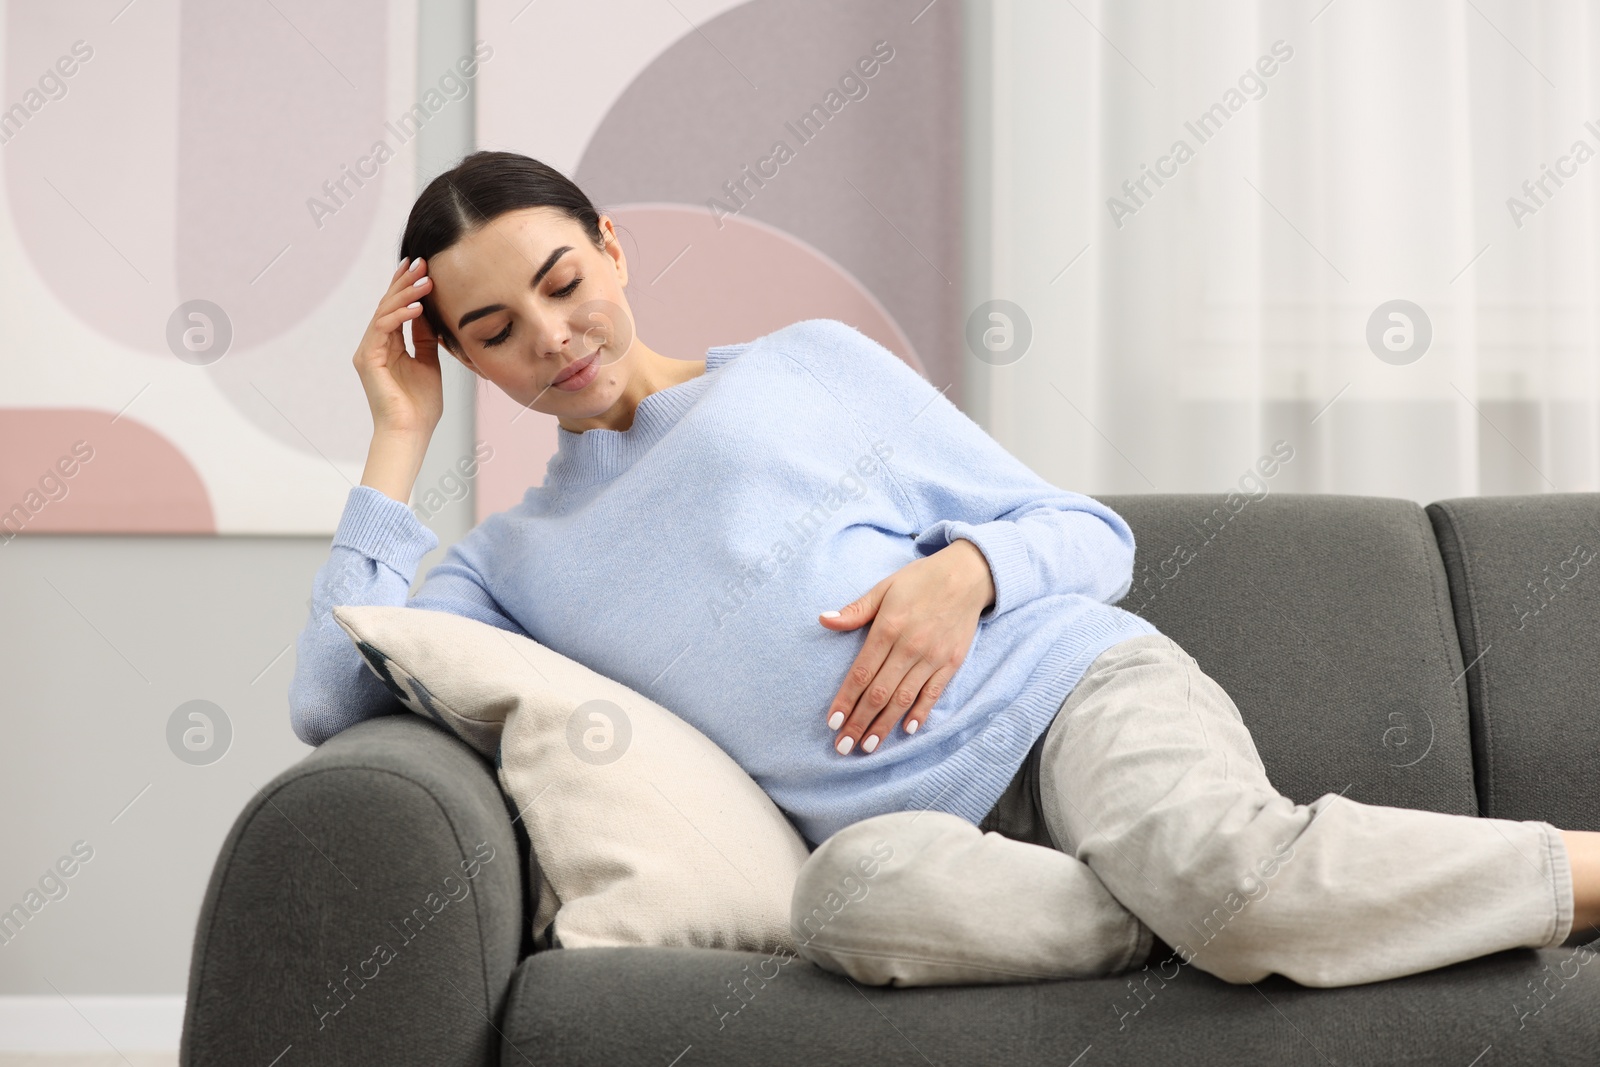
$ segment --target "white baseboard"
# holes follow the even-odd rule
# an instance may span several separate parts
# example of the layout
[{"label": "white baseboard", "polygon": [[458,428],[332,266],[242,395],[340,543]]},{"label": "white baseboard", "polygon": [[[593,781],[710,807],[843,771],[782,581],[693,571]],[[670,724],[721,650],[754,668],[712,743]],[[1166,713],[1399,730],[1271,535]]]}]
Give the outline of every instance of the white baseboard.
[{"label": "white baseboard", "polygon": [[59,996],[0,996],[0,1052],[63,1052],[176,1051],[179,1045],[185,1000],[184,996],[114,996],[66,994],[66,998]]}]

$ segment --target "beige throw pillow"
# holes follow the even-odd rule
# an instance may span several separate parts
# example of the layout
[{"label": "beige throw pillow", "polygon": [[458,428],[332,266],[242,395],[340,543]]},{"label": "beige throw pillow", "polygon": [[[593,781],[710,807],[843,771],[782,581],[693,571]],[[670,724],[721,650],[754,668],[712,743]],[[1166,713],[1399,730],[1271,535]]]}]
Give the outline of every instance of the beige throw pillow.
[{"label": "beige throw pillow", "polygon": [[699,731],[635,691],[528,639],[455,614],[406,607],[342,606],[333,612],[372,670],[407,707],[440,723],[498,766],[499,781],[527,826],[540,893],[532,926],[536,942],[568,948],[629,945],[709,947],[769,952],[797,948],[789,926],[790,895],[809,850],[794,827],[743,769]]}]

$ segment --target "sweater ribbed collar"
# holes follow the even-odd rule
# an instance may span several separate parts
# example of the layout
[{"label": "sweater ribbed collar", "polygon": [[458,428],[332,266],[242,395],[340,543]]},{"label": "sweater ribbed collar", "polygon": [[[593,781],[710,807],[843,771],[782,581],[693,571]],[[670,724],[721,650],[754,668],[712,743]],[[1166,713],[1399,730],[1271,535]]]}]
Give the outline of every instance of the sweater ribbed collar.
[{"label": "sweater ribbed collar", "polygon": [[742,342],[709,348],[705,354],[706,367],[704,373],[686,381],[650,394],[642,399],[637,407],[632,425],[626,430],[590,429],[577,434],[557,426],[557,451],[547,466],[545,485],[551,487],[585,486],[611,480],[627,470],[675,425],[713,384],[716,371],[728,361],[755,342]]}]

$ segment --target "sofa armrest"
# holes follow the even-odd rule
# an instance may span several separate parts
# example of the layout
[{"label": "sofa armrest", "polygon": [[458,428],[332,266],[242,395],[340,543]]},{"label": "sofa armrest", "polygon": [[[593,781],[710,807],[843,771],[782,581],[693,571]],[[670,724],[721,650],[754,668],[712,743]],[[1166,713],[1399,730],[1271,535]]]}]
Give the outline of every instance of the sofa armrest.
[{"label": "sofa armrest", "polygon": [[491,767],[464,744],[416,715],[396,714],[369,720],[340,733],[257,792],[236,820],[214,865],[195,935],[180,1056],[184,1067],[249,1064],[291,1064],[373,1064],[490,1065],[499,1063],[498,1024],[506,990],[523,953],[525,933],[524,865],[508,809]]}]

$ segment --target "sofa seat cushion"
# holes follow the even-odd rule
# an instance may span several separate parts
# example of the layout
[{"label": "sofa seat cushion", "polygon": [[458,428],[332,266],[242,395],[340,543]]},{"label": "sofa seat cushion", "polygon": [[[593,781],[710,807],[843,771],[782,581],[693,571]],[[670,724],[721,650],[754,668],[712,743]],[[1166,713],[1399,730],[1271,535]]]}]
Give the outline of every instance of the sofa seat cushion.
[{"label": "sofa seat cushion", "polygon": [[1600,957],[1581,949],[1507,952],[1421,975],[1357,987],[1310,989],[1279,979],[1235,987],[1186,966],[1164,981],[1153,968],[1117,978],[1013,985],[898,988],[858,986],[797,959],[781,965],[761,955],[717,950],[620,948],[539,953],[522,961],[509,993],[502,1025],[501,1064],[582,1064],[871,1064],[875,1067],[927,1067],[928,1063],[1106,1067],[1163,1064],[1237,1065],[1394,1063],[1464,1067],[1492,1046],[1487,1063],[1593,1063],[1600,1044]]},{"label": "sofa seat cushion", "polygon": [[1461,655],[1443,566],[1427,516],[1414,502],[1389,498],[1273,493],[1255,499],[1238,494],[1107,496],[1100,499],[1130,522],[1137,544],[1133,586],[1119,606],[1143,616],[1180,644],[1234,699],[1277,790],[1303,804],[1331,791],[1365,803],[1476,815],[1477,811]]}]

